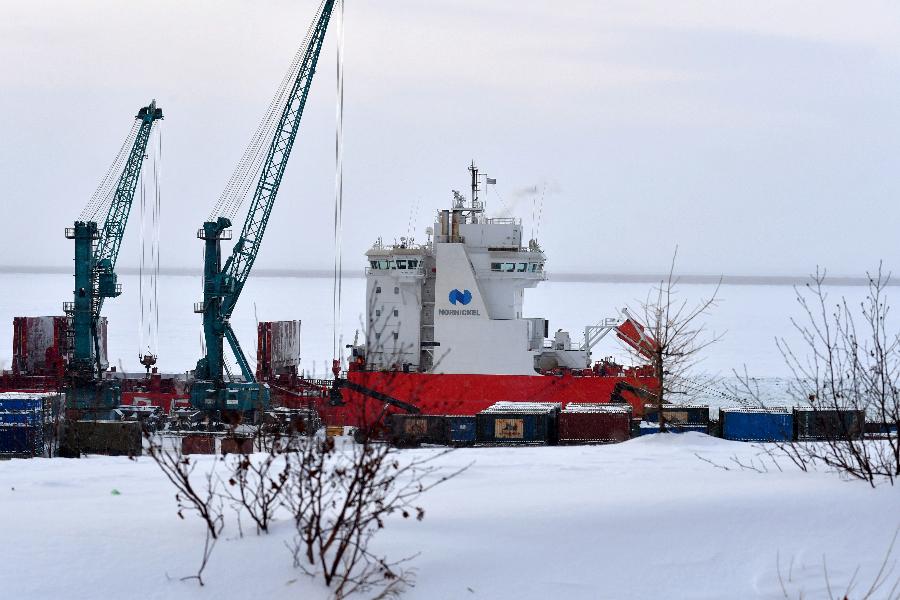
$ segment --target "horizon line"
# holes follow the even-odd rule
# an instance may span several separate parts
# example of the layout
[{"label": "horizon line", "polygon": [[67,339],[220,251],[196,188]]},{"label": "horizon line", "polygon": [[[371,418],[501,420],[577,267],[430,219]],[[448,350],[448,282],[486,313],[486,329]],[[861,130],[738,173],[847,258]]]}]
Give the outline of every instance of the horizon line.
[{"label": "horizon line", "polygon": [[[763,285],[802,285],[812,281],[812,275],[739,274],[735,275],[694,274],[676,275],[678,282],[684,284]],[[668,274],[639,273],[565,272],[549,273],[548,281],[571,283],[657,283],[668,278]],[[253,273],[259,277],[286,278],[333,278],[333,269],[321,269],[257,268]],[[57,266],[48,266],[0,265],[0,274],[71,274],[72,270]],[[869,277],[838,275],[826,277],[825,285],[863,286],[869,283]],[[164,267],[159,270],[159,275],[174,276],[202,276],[202,269],[183,267]],[[344,270],[344,277],[356,279],[365,278],[365,271],[362,269]],[[117,271],[124,275],[138,275],[141,271],[136,267],[121,267]],[[887,285],[894,286],[900,285],[900,281],[890,280]]]}]

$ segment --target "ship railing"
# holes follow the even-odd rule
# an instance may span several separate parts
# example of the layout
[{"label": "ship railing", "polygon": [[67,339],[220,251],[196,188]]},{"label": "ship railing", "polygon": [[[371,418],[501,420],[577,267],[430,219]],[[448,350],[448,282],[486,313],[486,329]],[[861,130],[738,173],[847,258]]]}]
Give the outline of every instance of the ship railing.
[{"label": "ship railing", "polygon": [[481,219],[481,223],[492,224],[510,224],[514,225],[521,224],[521,219],[513,217],[490,217]]},{"label": "ship railing", "polygon": [[390,274],[405,278],[419,278],[424,277],[424,266],[419,266],[412,269],[406,268],[408,269],[375,269],[371,267],[365,267],[365,273],[367,275]]}]

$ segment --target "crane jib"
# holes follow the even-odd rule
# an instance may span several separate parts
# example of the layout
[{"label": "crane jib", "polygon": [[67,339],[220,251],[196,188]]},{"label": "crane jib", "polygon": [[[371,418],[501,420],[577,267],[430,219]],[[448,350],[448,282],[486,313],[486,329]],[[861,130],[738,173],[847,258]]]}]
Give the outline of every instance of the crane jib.
[{"label": "crane jib", "polygon": [[[227,322],[238,300],[256,259],[299,128],[325,35],[336,0],[324,0],[310,31],[300,60],[292,64],[298,69],[268,145],[240,236],[222,268],[221,242],[224,218],[204,223],[205,254],[203,306],[212,308],[203,312],[205,356],[198,361],[195,375],[197,379],[192,387],[192,403],[196,408],[246,410],[268,403],[268,390],[256,382],[236,337]],[[225,384],[224,343],[226,339],[241,369],[245,384]]]}]

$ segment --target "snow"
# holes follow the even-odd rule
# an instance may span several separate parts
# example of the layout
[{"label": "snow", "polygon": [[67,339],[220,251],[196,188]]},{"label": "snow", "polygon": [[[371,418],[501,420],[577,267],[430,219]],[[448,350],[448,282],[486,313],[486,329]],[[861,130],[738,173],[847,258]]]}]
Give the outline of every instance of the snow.
[{"label": "snow", "polygon": [[[779,581],[779,564],[790,598],[825,596],[824,562],[833,586],[842,592],[858,567],[857,580],[866,584],[874,577],[900,521],[900,487],[872,487],[825,472],[804,473],[789,465],[763,473],[735,468],[732,456],[749,462],[759,451],[756,446],[687,433],[678,435],[650,435],[620,444],[602,446],[478,448],[460,449],[438,459],[448,469],[473,463],[467,471],[429,492],[421,501],[426,511],[425,521],[395,519],[375,540],[376,552],[396,558],[418,553],[410,564],[416,571],[416,585],[404,596],[409,599],[686,598],[784,598]],[[268,536],[255,536],[244,521],[245,537],[239,538],[232,518],[205,574],[206,588],[177,578],[192,574],[199,560],[205,531],[197,518],[177,519],[173,491],[151,460],[91,456],[80,460],[42,459],[0,461],[0,530],[3,536],[0,570],[4,598],[92,598],[326,598],[327,589],[294,569],[284,542],[291,536],[291,525],[282,518]],[[401,461],[439,451],[432,448],[399,451]],[[211,457],[200,457],[200,469],[222,464]]]}]

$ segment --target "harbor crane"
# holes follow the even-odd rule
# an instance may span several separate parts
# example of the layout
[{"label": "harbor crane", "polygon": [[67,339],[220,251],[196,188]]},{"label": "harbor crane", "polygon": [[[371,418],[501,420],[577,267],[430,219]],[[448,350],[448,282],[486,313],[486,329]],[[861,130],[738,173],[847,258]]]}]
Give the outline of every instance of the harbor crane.
[{"label": "harbor crane", "polygon": [[[253,140],[229,183],[237,181],[237,187],[258,171],[258,177],[244,224],[230,256],[222,263],[221,241],[231,239],[231,220],[226,216],[213,214],[196,234],[205,244],[203,291],[203,300],[194,306],[195,312],[202,313],[205,354],[197,363],[190,394],[192,407],[226,420],[240,420],[246,412],[267,410],[270,402],[270,391],[268,386],[257,381],[229,321],[256,259],[300,124],[326,32],[336,0],[324,0],[292,67],[295,72],[292,80],[286,79],[276,97],[275,108],[284,103],[279,116],[273,111],[264,118],[260,131],[272,132],[270,141],[258,136]],[[223,353],[226,339],[241,372],[241,380],[231,377]],[[260,167],[249,149],[255,145],[260,151],[267,140],[268,149]],[[264,127],[270,117],[274,127]]]},{"label": "harbor crane", "polygon": [[[75,284],[73,301],[64,303],[64,308],[68,321],[68,349],[69,359],[67,368],[68,408],[82,410],[95,411],[95,417],[118,406],[121,399],[121,388],[116,380],[103,380],[103,374],[107,368],[101,348],[101,313],[105,299],[119,296],[122,292],[115,269],[118,256],[154,125],[164,117],[155,100],[139,110],[135,117],[135,122],[115,161],[94,196],[81,215],[98,215],[108,205],[102,227],[94,220],[76,220],[72,228],[66,228],[66,237],[75,241]],[[122,169],[113,189],[109,187],[118,169]],[[129,140],[133,140],[126,156]]]}]

